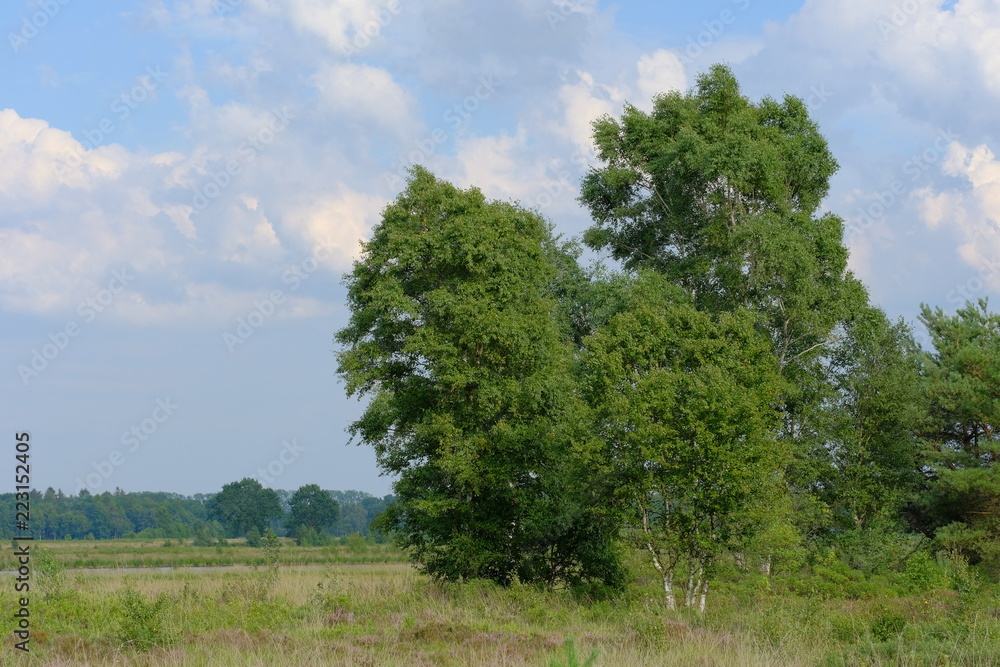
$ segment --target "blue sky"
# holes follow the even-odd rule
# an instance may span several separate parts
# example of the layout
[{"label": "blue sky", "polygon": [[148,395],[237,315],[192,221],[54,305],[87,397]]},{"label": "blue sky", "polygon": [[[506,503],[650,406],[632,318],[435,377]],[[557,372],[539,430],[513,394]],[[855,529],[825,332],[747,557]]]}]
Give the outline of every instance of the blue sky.
[{"label": "blue sky", "polygon": [[447,0],[180,0],[93,4],[70,0],[14,0],[0,8],[0,418],[8,434],[28,429],[33,435],[32,484],[40,488],[211,492],[247,475],[286,490],[315,482],[326,488],[389,493],[392,479],[379,475],[372,451],[349,444],[345,428],[363,406],[346,398],[335,372],[333,333],[347,322],[342,277],[383,208],[400,189],[399,172],[415,161],[461,186],[538,207],[567,237],[581,233],[590,223],[575,199],[582,174],[593,161],[588,124],[603,113],[619,114],[626,101],[646,109],[655,93],[688,88],[714,62],[730,63],[749,97],[799,95],[807,101],[841,166],[824,206],[846,221],[852,268],[888,314],[914,322],[922,302],[953,310],[966,299],[993,295],[1000,286],[1000,162],[995,110],[1000,97],[1000,7],[986,0],[661,1],[517,0],[502,3]]}]

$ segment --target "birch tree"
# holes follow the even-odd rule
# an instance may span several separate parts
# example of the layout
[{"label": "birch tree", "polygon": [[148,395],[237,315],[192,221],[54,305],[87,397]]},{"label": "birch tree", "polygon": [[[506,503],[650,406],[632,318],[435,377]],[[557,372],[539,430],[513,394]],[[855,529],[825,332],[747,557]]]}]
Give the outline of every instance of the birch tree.
[{"label": "birch tree", "polygon": [[619,118],[604,116],[594,122],[594,142],[601,164],[584,178],[580,199],[595,221],[583,239],[592,248],[606,251],[630,270],[655,270],[686,293],[695,307],[709,313],[735,312],[746,307],[759,315],[754,324],[768,340],[783,382],[780,397],[782,419],[777,431],[794,453],[787,472],[790,493],[797,509],[822,506],[815,485],[818,462],[826,461],[826,446],[815,420],[831,391],[827,376],[828,358],[841,337],[842,325],[868,303],[865,289],[848,269],[842,219],[820,208],[838,165],[803,101],[795,96],[749,101],[729,68],[717,64],[699,78],[693,90],[658,95],[649,113],[627,104]]},{"label": "birch tree", "polygon": [[678,588],[683,604],[703,611],[716,556],[745,542],[762,526],[763,506],[779,492],[784,455],[773,437],[777,420],[778,368],[767,341],[755,327],[755,314],[745,310],[713,315],[698,311],[685,294],[656,273],[644,273],[624,290],[622,310],[585,341],[584,367],[588,397],[594,406],[598,431],[606,444],[607,475],[615,481],[616,500],[629,521],[629,534],[648,555],[661,578],[667,607],[674,610]]}]

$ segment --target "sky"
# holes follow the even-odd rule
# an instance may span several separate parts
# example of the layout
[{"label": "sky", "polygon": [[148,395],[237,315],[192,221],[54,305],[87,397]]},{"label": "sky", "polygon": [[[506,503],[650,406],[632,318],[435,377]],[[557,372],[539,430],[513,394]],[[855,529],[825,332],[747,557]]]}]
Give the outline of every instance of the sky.
[{"label": "sky", "polygon": [[[1000,287],[1000,140],[996,118],[1000,87],[1000,5],[995,0],[637,1],[561,0],[155,0],[89,4],[76,0],[10,0],[0,9],[0,422],[12,446],[15,433],[31,433],[30,485],[72,493],[122,490],[211,493],[248,476],[279,490],[308,484],[386,495],[392,489],[369,448],[351,443],[346,428],[364,409],[337,377],[333,334],[348,321],[343,280],[384,207],[403,189],[407,166],[422,163],[441,178],[537,209],[568,239],[591,224],[576,198],[583,173],[595,165],[589,124],[602,114],[619,115],[626,103],[648,110],[656,93],[690,90],[712,63],[728,63],[751,100],[795,94],[806,101],[840,166],[823,207],[844,218],[851,267],[886,313],[914,324],[918,340],[927,341],[917,319],[923,302],[952,312],[967,300],[993,296]],[[1,466],[2,490],[14,490],[14,446]]]}]

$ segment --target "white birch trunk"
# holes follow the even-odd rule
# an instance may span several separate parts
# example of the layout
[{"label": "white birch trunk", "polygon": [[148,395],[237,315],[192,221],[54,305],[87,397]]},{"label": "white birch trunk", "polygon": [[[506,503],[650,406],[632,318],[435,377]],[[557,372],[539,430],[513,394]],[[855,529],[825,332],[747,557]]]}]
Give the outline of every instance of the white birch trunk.
[{"label": "white birch trunk", "polygon": [[643,521],[643,529],[646,536],[646,546],[651,555],[654,567],[660,575],[662,580],[667,608],[671,611],[676,611],[676,603],[673,588],[673,579],[674,571],[673,567],[662,563],[659,557],[652,538],[652,530],[650,526],[648,510],[640,501],[640,509],[642,513]]}]

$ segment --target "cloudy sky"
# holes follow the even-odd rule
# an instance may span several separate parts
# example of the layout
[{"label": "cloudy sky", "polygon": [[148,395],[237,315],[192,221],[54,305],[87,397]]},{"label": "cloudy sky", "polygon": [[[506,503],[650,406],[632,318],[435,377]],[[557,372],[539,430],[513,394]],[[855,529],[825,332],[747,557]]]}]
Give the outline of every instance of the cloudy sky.
[{"label": "cloudy sky", "polygon": [[[91,4],[75,0],[13,0],[0,7],[0,419],[9,439],[25,429],[33,435],[31,483],[41,489],[212,492],[247,475],[288,490],[307,483],[386,494],[392,480],[379,474],[371,451],[348,443],[345,427],[362,409],[345,395],[335,372],[332,334],[347,321],[341,278],[385,205],[400,191],[407,165],[420,162],[454,183],[539,208],[567,237],[581,233],[589,222],[576,201],[577,187],[592,158],[589,122],[604,113],[619,114],[625,102],[647,109],[654,93],[688,88],[714,62],[729,62],[750,97],[797,95],[806,100],[841,165],[825,207],[846,219],[852,267],[888,314],[914,321],[923,301],[952,311],[966,299],[992,295],[1000,288],[1000,137],[996,135],[1000,79],[1000,4],[986,0],[741,0],[668,1],[522,0],[157,0]],[[13,487],[13,447],[4,474],[3,490]]]}]

